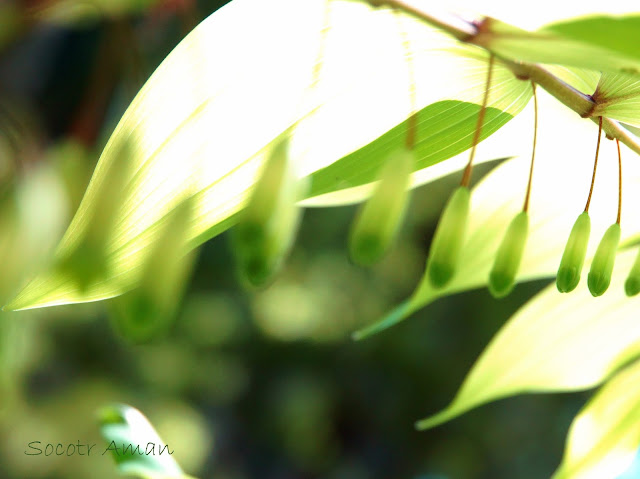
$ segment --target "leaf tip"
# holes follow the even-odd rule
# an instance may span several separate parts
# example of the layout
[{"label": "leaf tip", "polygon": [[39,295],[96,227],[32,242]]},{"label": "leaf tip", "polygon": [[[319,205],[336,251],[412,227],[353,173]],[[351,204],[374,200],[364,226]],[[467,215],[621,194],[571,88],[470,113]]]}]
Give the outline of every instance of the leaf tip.
[{"label": "leaf tip", "polygon": [[358,341],[381,332],[405,319],[410,314],[413,312],[410,300],[407,300],[399,305],[386,315],[386,316],[370,325],[353,332],[351,336],[353,340]]}]

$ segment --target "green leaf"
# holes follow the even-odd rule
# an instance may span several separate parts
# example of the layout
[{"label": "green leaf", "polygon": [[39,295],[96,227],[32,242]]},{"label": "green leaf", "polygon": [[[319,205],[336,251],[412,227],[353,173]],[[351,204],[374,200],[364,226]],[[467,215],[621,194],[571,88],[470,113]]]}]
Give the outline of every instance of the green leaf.
[{"label": "green leaf", "polygon": [[597,104],[591,116],[595,117],[602,116],[618,120],[626,123],[632,126],[640,127],[640,78],[634,75],[622,74],[603,73],[593,96]]},{"label": "green leaf", "polygon": [[174,449],[162,440],[153,427],[140,411],[130,406],[122,404],[118,404],[101,409],[99,413],[99,418],[101,433],[105,441],[105,451],[110,451],[120,473],[124,475],[132,475],[145,479],[193,479],[182,471],[171,455]]},{"label": "green leaf", "polygon": [[[637,320],[637,311],[640,304],[640,298],[628,299],[624,292],[623,284],[629,266],[614,274],[610,291],[599,299],[591,296],[583,281],[576,291],[568,295],[559,293],[553,283],[520,309],[505,325],[488,346],[474,365],[452,403],[443,411],[418,423],[418,427],[422,429],[438,425],[484,403],[520,393],[580,390],[596,386],[618,369],[640,354],[640,325]],[[629,265],[636,251],[629,251],[619,255],[618,261],[622,265]]]},{"label": "green leaf", "polygon": [[554,474],[553,479],[563,479],[576,478],[593,479],[616,478],[630,467],[636,457],[640,442],[640,362],[636,361],[633,365],[620,372],[607,382],[587,404],[575,419],[570,429],[563,461],[559,468]]},{"label": "green leaf", "polygon": [[[54,269],[41,272],[6,308],[21,309],[99,300],[117,296],[135,287],[145,260],[167,215],[187,196],[193,196],[194,218],[185,234],[191,249],[232,226],[246,202],[273,141],[287,129],[292,129],[291,151],[298,177],[311,176],[310,200],[318,195],[317,204],[362,200],[364,190],[352,191],[371,182],[389,150],[405,141],[403,121],[415,110],[419,111],[416,168],[426,168],[469,148],[486,76],[486,57],[473,46],[460,46],[452,38],[410,17],[376,9],[363,2],[233,0],[202,23],[175,48],[141,90],[117,126],[102,155],[82,203],[58,249],[59,258],[74,248],[101,201],[100,186],[122,147],[127,146],[129,166],[125,189],[111,193],[109,201],[118,203],[120,214],[105,244],[106,269],[90,272],[91,281],[82,289],[66,272]],[[531,96],[529,83],[516,79],[503,67],[496,63],[483,136],[497,130],[524,107]],[[411,105],[411,70],[416,83],[416,103]],[[439,175],[460,167],[455,163],[439,170]]]},{"label": "green leaf", "polygon": [[[530,222],[528,243],[515,282],[554,276],[558,269],[564,248],[577,214],[583,211],[591,179],[597,126],[574,117],[572,113],[556,108],[548,96],[540,95],[540,119],[537,149],[530,206]],[[466,241],[462,248],[459,271],[451,282],[442,289],[434,288],[426,275],[411,296],[388,315],[355,333],[355,338],[363,338],[392,326],[440,297],[486,285],[501,239],[514,216],[519,213],[526,190],[530,157],[530,143],[524,141],[523,136],[518,136],[514,139],[519,143],[510,147],[521,157],[501,164],[482,180],[472,191],[470,218]],[[597,184],[590,209],[592,238],[601,238],[617,208],[618,182],[617,161],[610,160],[599,163]],[[627,151],[623,152],[624,174],[623,204],[636,204],[640,199],[640,170],[636,156]],[[623,215],[622,243],[637,236],[640,231],[640,218],[633,214]],[[600,154],[615,156],[615,144],[605,142]],[[597,243],[592,241],[589,245],[586,256],[588,264],[595,253]],[[557,131],[563,131],[563,142],[558,142]]]},{"label": "green leaf", "polygon": [[528,62],[558,64],[594,70],[640,74],[640,54],[636,46],[640,43],[640,16],[635,15],[620,17],[596,16],[579,19],[575,19],[553,24],[534,32],[523,30],[495,19],[487,19],[483,26],[482,33],[473,41],[490,49],[500,56]]}]

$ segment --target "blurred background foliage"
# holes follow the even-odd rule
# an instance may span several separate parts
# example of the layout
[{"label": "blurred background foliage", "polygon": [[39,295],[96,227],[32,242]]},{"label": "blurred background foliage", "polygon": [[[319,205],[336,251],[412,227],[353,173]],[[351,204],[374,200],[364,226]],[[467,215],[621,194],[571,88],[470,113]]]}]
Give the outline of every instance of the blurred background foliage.
[{"label": "blurred background foliage", "polygon": [[[268,288],[255,291],[242,290],[237,279],[226,233],[202,246],[175,324],[167,337],[140,346],[125,342],[110,325],[110,301],[13,313],[0,312],[0,478],[111,478],[117,474],[109,456],[25,456],[29,441],[101,444],[95,412],[109,401],[127,402],[143,411],[175,452],[175,458],[191,475],[224,479],[319,478],[342,479],[397,478],[422,479],[519,477],[525,479],[549,476],[560,461],[568,425],[588,395],[529,395],[487,405],[435,430],[419,433],[412,428],[415,420],[441,409],[452,398],[470,366],[503,322],[544,283],[520,285],[510,297],[497,302],[484,290],[442,299],[393,329],[363,342],[352,342],[349,333],[375,319],[410,294],[421,275],[436,219],[457,178],[447,178],[414,191],[411,207],[400,241],[382,263],[368,270],[349,262],[345,244],[356,207],[306,210],[298,240],[284,270]],[[4,0],[0,6],[0,300],[5,303],[50,255],[78,205],[106,139],[139,88],[171,49],[199,22],[226,2],[219,0],[96,0],[89,2],[66,0]],[[478,166],[478,178],[492,166]]]}]

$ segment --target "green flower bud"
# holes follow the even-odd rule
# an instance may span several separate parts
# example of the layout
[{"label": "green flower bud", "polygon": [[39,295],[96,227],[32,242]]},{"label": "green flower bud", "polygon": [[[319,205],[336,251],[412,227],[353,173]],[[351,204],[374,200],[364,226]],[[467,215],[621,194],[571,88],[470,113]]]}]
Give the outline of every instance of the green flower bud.
[{"label": "green flower bud", "polygon": [[512,220],[498,249],[493,267],[490,273],[489,280],[489,289],[492,295],[497,298],[503,297],[510,293],[514,286],[516,275],[519,269],[528,235],[529,221],[528,212],[522,211]]},{"label": "green flower bud", "polygon": [[359,264],[366,265],[373,264],[381,258],[395,239],[404,216],[408,201],[408,190],[410,175],[413,170],[414,162],[413,152],[405,148],[400,148],[392,152],[382,169],[378,182],[371,197],[362,206],[352,227],[349,238],[349,249],[352,260]]},{"label": "green flower bud", "polygon": [[301,214],[301,210],[296,204],[302,195],[302,188],[308,184],[295,178],[288,152],[288,132],[284,133],[276,142],[264,166],[262,173],[254,187],[252,194],[239,222],[232,232],[232,238],[241,276],[252,286],[260,286],[265,284],[280,266],[291,246],[297,230]]},{"label": "green flower bud", "polygon": [[461,250],[464,243],[470,208],[470,190],[464,186],[460,186],[454,192],[444,209],[435,233],[427,262],[427,273],[431,283],[436,288],[442,288],[451,280],[455,273],[459,260]]},{"label": "green flower bud", "polygon": [[577,219],[572,229],[564,251],[560,265],[557,273],[556,284],[558,291],[562,293],[567,293],[573,291],[579,283],[582,269],[586,255],[591,226],[590,218],[588,212],[583,212]]},{"label": "green flower bud", "polygon": [[112,147],[117,150],[111,162],[98,165],[91,184],[95,183],[93,207],[78,224],[78,228],[82,231],[77,242],[67,250],[61,253],[61,258],[56,266],[59,272],[74,280],[80,290],[86,292],[96,281],[109,275],[109,271],[111,267],[108,246],[115,233],[116,225],[121,213],[123,197],[131,171],[132,146],[130,141],[125,141]]},{"label": "green flower bud", "polygon": [[633,296],[637,295],[640,291],[640,248],[639,250],[634,263],[625,282],[625,292],[627,296]]},{"label": "green flower bud", "polygon": [[605,293],[609,286],[621,233],[619,223],[614,223],[606,231],[598,247],[592,263],[590,271],[588,275],[588,286],[591,293],[595,298]]},{"label": "green flower bud", "polygon": [[186,255],[188,238],[187,233],[193,217],[193,200],[190,198],[183,201],[167,214],[157,226],[157,235],[149,246],[149,250],[136,281],[137,287],[131,291],[112,300],[111,318],[117,330],[125,337],[135,343],[144,342],[166,333],[175,318],[176,308],[180,302],[193,262],[194,255],[190,254]]}]

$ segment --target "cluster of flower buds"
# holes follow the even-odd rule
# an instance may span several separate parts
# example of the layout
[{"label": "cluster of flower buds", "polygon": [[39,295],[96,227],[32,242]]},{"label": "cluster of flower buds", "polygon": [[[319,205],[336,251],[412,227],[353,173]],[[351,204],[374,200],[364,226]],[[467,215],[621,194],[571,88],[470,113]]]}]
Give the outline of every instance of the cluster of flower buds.
[{"label": "cluster of flower buds", "polygon": [[[450,282],[455,274],[463,245],[469,210],[470,195],[468,185],[474,151],[482,124],[483,112],[486,107],[491,75],[492,61],[490,61],[485,97],[479,117],[470,158],[461,186],[454,191],[441,216],[431,247],[427,264],[427,274],[433,288],[442,288]],[[533,151],[528,185],[523,209],[511,222],[499,247],[488,280],[489,291],[497,298],[505,296],[513,289],[526,244],[529,226],[528,208],[531,188],[537,131],[537,101],[534,82],[532,83],[535,113]],[[595,178],[602,127],[602,118],[600,118],[596,153],[590,191],[584,212],[579,215],[572,229],[559,266],[556,281],[558,291],[566,293],[574,290],[579,283],[586,256],[591,226],[589,209]],[[595,297],[605,294],[610,284],[621,235],[620,221],[621,211],[622,168],[619,143],[617,139],[619,175],[618,219],[606,231],[600,242],[592,261],[587,282],[590,293]],[[640,252],[625,284],[625,293],[630,296],[640,293]]]}]

